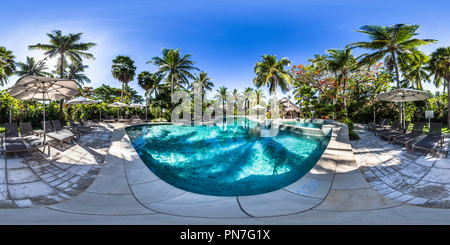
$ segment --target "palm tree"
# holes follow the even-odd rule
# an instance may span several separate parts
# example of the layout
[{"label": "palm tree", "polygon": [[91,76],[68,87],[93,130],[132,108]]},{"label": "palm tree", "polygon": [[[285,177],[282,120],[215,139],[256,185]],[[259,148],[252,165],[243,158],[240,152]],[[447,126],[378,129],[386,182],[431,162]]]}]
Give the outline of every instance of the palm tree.
[{"label": "palm tree", "polygon": [[252,102],[251,106],[261,105],[262,100],[267,98],[265,97],[264,92],[262,89],[256,89],[255,92],[255,98]]},{"label": "palm tree", "polygon": [[13,55],[11,50],[8,50],[4,47],[0,46],[0,86],[4,86],[9,82],[8,77],[14,75],[15,69],[15,64],[14,60],[15,56]]},{"label": "palm tree", "polygon": [[196,63],[190,60],[193,53],[187,54],[181,57],[179,50],[181,49],[167,49],[165,48],[161,50],[163,55],[162,58],[157,56],[153,57],[152,60],[146,63],[151,63],[158,67],[158,72],[159,72],[165,75],[167,74],[167,80],[165,81],[170,81],[171,89],[171,94],[173,97],[174,86],[180,87],[182,83],[188,86],[189,84],[188,78],[195,79],[195,77],[188,71],[195,70],[200,70],[192,65]]},{"label": "palm tree", "polygon": [[218,100],[222,100],[223,108],[223,115],[227,115],[225,113],[225,105],[226,99],[228,95],[227,87],[223,86],[221,87],[217,90],[215,90],[219,93],[218,94],[214,96],[214,99]]},{"label": "palm tree", "polygon": [[[85,84],[85,83],[89,83],[92,81],[84,74],[85,70],[86,69],[90,67],[88,66],[83,64],[76,61],[75,61],[66,66],[64,70],[63,71],[63,78],[68,79],[74,80],[77,84],[79,88],[81,88],[86,85]],[[57,70],[52,71],[53,74],[58,74],[60,73],[59,69]]]},{"label": "palm tree", "polygon": [[329,54],[328,59],[325,60],[325,63],[328,68],[336,74],[339,74],[337,78],[339,82],[343,82],[343,95],[344,109],[346,112],[346,99],[345,94],[347,79],[350,73],[356,69],[356,58],[352,54],[352,48],[346,47],[340,50],[334,49],[329,49],[325,51]]},{"label": "palm tree", "polygon": [[[238,116],[237,109],[239,107],[241,103],[243,98],[243,94],[238,90],[237,89],[233,89],[233,91],[231,95],[232,96],[234,108],[233,109],[234,111],[233,111],[234,115]],[[235,113],[234,113],[235,110],[237,112]]]},{"label": "palm tree", "polygon": [[[200,113],[202,120],[203,118],[203,108],[204,94],[205,96],[207,90],[212,92],[212,87],[215,85],[211,82],[212,78],[208,77],[208,75],[206,72],[202,71],[199,75],[195,74],[195,78],[193,83],[189,86],[188,90],[190,90],[194,92],[194,117],[195,119]],[[198,91],[194,90],[196,85],[200,86]],[[200,93],[200,99],[196,94],[196,93]],[[202,105],[198,107],[197,105]]]},{"label": "palm tree", "polygon": [[[161,73],[151,73],[147,71],[144,71],[138,74],[138,85],[145,90],[146,106],[148,105],[149,97],[154,93],[156,98],[163,88],[163,86],[161,83],[163,76]],[[146,120],[147,118],[147,108],[146,110]]]},{"label": "palm tree", "polygon": [[134,66],[134,62],[129,56],[119,55],[113,60],[112,70],[111,72],[113,77],[118,80],[122,83],[121,102],[123,102],[123,94],[124,86],[128,84],[129,82],[134,80],[136,66]]},{"label": "palm tree", "polygon": [[249,101],[252,96],[253,88],[249,87],[246,87],[244,90],[244,94],[245,110],[245,115],[247,115],[247,111],[249,107]]},{"label": "palm tree", "polygon": [[405,83],[411,84],[415,89],[423,90],[422,81],[429,82],[428,76],[429,77],[427,70],[427,65],[429,60],[429,56],[425,55],[424,53],[419,51],[413,55],[404,58],[405,60],[405,64],[400,64],[399,67],[402,72],[402,77],[403,75]]},{"label": "palm tree", "polygon": [[[417,48],[422,46],[429,45],[437,41],[433,39],[422,39],[412,38],[418,34],[417,32],[421,25],[397,24],[390,26],[366,25],[362,26],[358,32],[367,34],[371,41],[369,42],[359,42],[348,45],[350,47],[356,47],[374,50],[376,51],[371,54],[367,54],[362,61],[374,60],[378,61],[384,58],[388,67],[395,69],[397,88],[400,88],[400,77],[398,63],[404,63],[403,57],[408,53],[409,54],[418,52]],[[399,117],[402,121],[402,103],[399,103]]]},{"label": "palm tree", "polygon": [[269,86],[269,92],[274,94],[274,101],[277,105],[276,90],[279,86],[283,92],[288,91],[293,82],[293,78],[292,74],[288,71],[284,70],[284,66],[290,66],[291,62],[285,57],[278,61],[277,62],[276,55],[263,55],[261,60],[255,64],[254,71],[257,76],[253,79],[253,83],[259,88],[262,86]]},{"label": "palm tree", "polygon": [[[429,66],[429,70],[431,71],[434,76],[435,83],[438,79],[444,79],[448,87],[447,91],[450,91],[450,47],[440,47],[430,54]],[[448,113],[448,117],[447,122],[449,130],[450,128],[450,113]],[[450,108],[450,92],[448,92],[448,108]]]},{"label": "palm tree", "polygon": [[[59,71],[64,71],[66,60],[67,57],[73,62],[77,62],[82,63],[83,58],[95,60],[93,55],[89,53],[84,52],[96,46],[96,44],[91,42],[87,43],[79,43],[82,33],[71,34],[67,35],[62,35],[62,32],[59,30],[55,30],[51,33],[47,33],[47,35],[50,39],[50,44],[42,44],[30,45],[28,46],[29,50],[40,50],[47,51],[43,54],[50,58],[52,58],[59,55],[59,59],[58,61],[59,67]],[[64,100],[60,100],[60,106],[59,117],[60,121],[63,121],[63,104]],[[63,72],[60,72],[60,78],[63,78]]]},{"label": "palm tree", "polygon": [[20,62],[17,63],[18,70],[15,73],[15,75],[19,76],[19,77],[18,81],[24,77],[28,75],[35,76],[51,76],[51,73],[43,71],[47,69],[48,69],[45,62],[46,59],[38,61],[37,63],[34,58],[35,57],[28,57],[27,55],[27,59],[26,63]]},{"label": "palm tree", "polygon": [[201,93],[206,92],[206,90],[211,91],[212,91],[212,87],[214,87],[214,84],[210,81],[213,79],[207,76],[209,75],[205,72],[203,71],[198,75],[195,74],[194,82],[192,83],[190,87],[193,88],[195,84],[199,84],[201,89]]}]

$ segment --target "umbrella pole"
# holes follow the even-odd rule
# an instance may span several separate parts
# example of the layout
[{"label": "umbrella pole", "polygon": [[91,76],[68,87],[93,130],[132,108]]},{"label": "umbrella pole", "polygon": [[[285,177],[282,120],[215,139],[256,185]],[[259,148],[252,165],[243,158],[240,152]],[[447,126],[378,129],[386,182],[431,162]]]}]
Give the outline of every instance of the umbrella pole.
[{"label": "umbrella pole", "polygon": [[406,133],[405,122],[406,118],[405,111],[405,105],[403,101],[403,114],[404,120],[403,121],[404,135]]},{"label": "umbrella pole", "polygon": [[44,136],[46,132],[45,125],[45,107],[44,92],[43,94],[43,116],[44,122],[43,126]]}]

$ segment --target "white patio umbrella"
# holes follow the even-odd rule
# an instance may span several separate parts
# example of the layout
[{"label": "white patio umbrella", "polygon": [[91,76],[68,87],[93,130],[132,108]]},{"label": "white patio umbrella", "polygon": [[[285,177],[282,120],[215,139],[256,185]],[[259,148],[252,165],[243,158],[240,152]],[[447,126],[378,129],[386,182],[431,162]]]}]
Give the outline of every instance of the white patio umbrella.
[{"label": "white patio umbrella", "polygon": [[402,102],[403,104],[403,125],[404,131],[406,131],[405,126],[405,109],[404,102],[409,101],[420,101],[429,99],[431,96],[428,92],[424,91],[415,90],[409,89],[397,89],[395,90],[394,90],[383,93],[376,95],[376,98],[380,100],[385,101]]},{"label": "white patio umbrella", "polygon": [[[145,107],[142,105],[136,104],[132,104],[127,106],[130,108],[136,108]],[[137,115],[137,109],[136,111],[136,117]]]},{"label": "white patio umbrella", "polygon": [[[69,104],[67,105],[79,104],[83,105],[90,104],[94,104],[98,102],[95,100],[90,99],[88,98],[82,97],[78,97],[73,99],[72,99],[65,104]],[[83,106],[81,107],[82,111],[82,115],[83,113]]]},{"label": "white patio umbrella", "polygon": [[[124,103],[120,102],[115,102],[113,103],[108,105],[108,107],[119,107],[119,108],[123,107],[127,107],[128,105]],[[120,114],[120,109],[118,113],[118,119]]]},{"label": "white patio umbrella", "polygon": [[[13,97],[17,99],[31,101],[43,101],[41,102],[56,100],[67,99],[76,95],[79,94],[77,83],[73,80],[56,78],[33,76],[25,76],[8,89],[7,88],[7,92]],[[45,133],[45,103],[44,106],[44,113],[43,117],[44,123],[43,128]]]},{"label": "white patio umbrella", "polygon": [[257,114],[259,117],[259,109],[266,109],[266,108],[260,105],[255,105],[257,106],[250,107],[249,110],[252,109],[257,110]]}]

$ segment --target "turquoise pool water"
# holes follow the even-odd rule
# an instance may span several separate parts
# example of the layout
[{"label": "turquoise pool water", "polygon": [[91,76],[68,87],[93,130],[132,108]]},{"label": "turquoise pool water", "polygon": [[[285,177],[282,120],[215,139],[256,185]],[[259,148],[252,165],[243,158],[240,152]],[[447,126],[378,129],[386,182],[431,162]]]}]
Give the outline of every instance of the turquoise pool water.
[{"label": "turquoise pool water", "polygon": [[286,122],[281,122],[281,123],[289,125],[297,126],[298,127],[302,127],[313,128],[322,129],[322,126],[325,124],[319,123],[306,122],[294,121],[284,121]]},{"label": "turquoise pool water", "polygon": [[219,196],[238,196],[255,195],[277,190],[293,183],[305,175],[316,163],[322,155],[328,144],[330,137],[307,136],[280,130],[276,137],[261,137],[255,124],[237,121],[233,125],[208,127],[202,126],[149,125],[128,127],[126,130],[133,145],[143,161],[150,169],[159,178],[176,187],[183,190],[200,194]]}]

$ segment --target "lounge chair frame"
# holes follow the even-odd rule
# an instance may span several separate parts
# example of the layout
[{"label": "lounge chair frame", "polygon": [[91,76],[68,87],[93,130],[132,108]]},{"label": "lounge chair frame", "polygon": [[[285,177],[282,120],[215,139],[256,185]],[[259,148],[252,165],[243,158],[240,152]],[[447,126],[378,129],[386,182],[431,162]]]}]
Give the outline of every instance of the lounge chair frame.
[{"label": "lounge chair frame", "polygon": [[45,136],[47,136],[55,140],[60,142],[61,149],[63,150],[63,142],[66,141],[71,141],[69,142],[73,143],[74,134],[63,131],[55,131],[50,122],[51,121],[45,121],[45,124],[42,120],[41,123],[44,129],[44,123],[45,125]]},{"label": "lounge chair frame", "polygon": [[404,143],[406,148],[408,148],[408,143],[416,139],[420,136],[422,135],[423,128],[425,124],[425,122],[415,122],[413,128],[410,132],[403,135],[398,136],[394,138],[393,139],[393,144],[395,145],[396,140],[397,141],[401,143]]},{"label": "lounge chair frame", "polygon": [[46,140],[45,136],[44,134],[44,138],[39,137],[34,134],[31,123],[29,122],[20,122],[21,133],[20,134],[22,138],[23,141],[27,144],[30,149],[30,154],[32,150],[39,150],[39,148],[43,148],[42,151],[44,154],[46,146],[48,149],[48,155],[50,155],[50,146]]},{"label": "lounge chair frame", "polygon": [[7,158],[6,153],[17,152],[22,152],[26,151],[29,157],[30,153],[30,149],[25,143],[20,136],[19,136],[17,123],[5,123],[5,131],[4,135],[3,146],[4,150],[3,151],[5,161],[5,165],[7,162]]},{"label": "lounge chair frame", "polygon": [[[430,123],[430,127],[428,135],[415,144],[413,144],[412,149],[414,153],[415,148],[431,151],[433,155],[434,155],[436,148],[437,145],[441,142],[442,130],[442,123]],[[434,146],[430,147],[426,147],[420,144],[424,144],[428,142],[432,144]]]},{"label": "lounge chair frame", "polygon": [[369,131],[372,131],[374,134],[375,130],[381,129],[383,129],[388,126],[389,126],[389,124],[391,120],[391,119],[386,118],[382,123],[381,125],[377,125],[375,126],[369,127]]},{"label": "lounge chair frame", "polygon": [[74,131],[85,131],[85,132],[93,130],[91,128],[91,127],[77,125],[73,120],[74,119],[69,118],[68,120],[71,126]]},{"label": "lounge chair frame", "polygon": [[403,128],[403,124],[398,130],[393,130],[384,132],[379,135],[381,139],[382,138],[384,137],[388,139],[388,143],[391,143],[391,137],[392,139],[394,138],[401,135],[405,134],[406,130],[404,129],[408,129],[410,122],[411,121],[406,121],[405,124],[405,128]]},{"label": "lounge chair frame", "polygon": [[398,130],[400,126],[400,120],[394,120],[393,124],[389,127],[384,129],[380,129],[374,130],[373,134],[375,135],[384,133],[386,132]]}]

